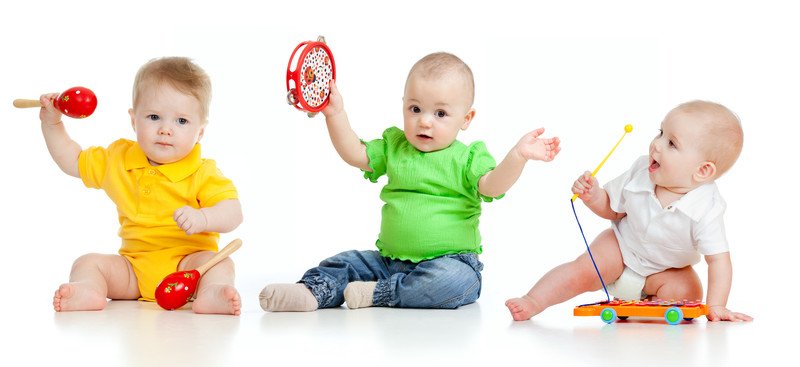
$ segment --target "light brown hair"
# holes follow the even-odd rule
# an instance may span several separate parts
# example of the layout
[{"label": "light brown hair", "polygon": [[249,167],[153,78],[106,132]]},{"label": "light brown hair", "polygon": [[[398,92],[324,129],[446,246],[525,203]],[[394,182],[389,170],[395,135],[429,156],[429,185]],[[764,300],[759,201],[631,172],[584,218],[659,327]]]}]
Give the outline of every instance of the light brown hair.
[{"label": "light brown hair", "polygon": [[715,163],[717,170],[716,177],[720,176],[730,169],[739,157],[743,146],[743,131],[739,117],[728,108],[718,103],[700,100],[694,100],[677,105],[672,111],[688,113],[699,113],[704,115],[706,123],[706,135],[704,152],[708,160]]},{"label": "light brown hair", "polygon": [[136,75],[133,87],[133,105],[136,106],[139,96],[145,87],[167,83],[178,91],[196,98],[200,104],[204,123],[207,121],[211,96],[211,83],[208,74],[190,59],[185,57],[163,57],[150,60],[140,68]]},{"label": "light brown hair", "polygon": [[454,73],[463,78],[468,88],[469,101],[470,107],[474,101],[474,79],[472,71],[467,64],[455,55],[445,52],[435,52],[424,57],[415,63],[409,72],[407,79],[416,74],[428,78],[440,78]]}]

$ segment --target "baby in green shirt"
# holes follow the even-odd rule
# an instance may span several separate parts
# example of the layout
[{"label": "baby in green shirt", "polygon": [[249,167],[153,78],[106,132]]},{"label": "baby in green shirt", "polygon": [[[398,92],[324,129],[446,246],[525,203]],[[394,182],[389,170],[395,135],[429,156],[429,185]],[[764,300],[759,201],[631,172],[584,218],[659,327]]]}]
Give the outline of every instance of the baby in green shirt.
[{"label": "baby in green shirt", "polygon": [[455,55],[440,52],[425,56],[413,66],[407,78],[403,100],[404,130],[393,127],[385,130],[382,138],[367,142],[360,140],[352,129],[335,83],[331,84],[330,102],[323,111],[334,148],[345,162],[364,171],[364,177],[375,183],[385,173],[389,179],[380,196],[383,201],[381,230],[376,245],[379,251],[346,251],[322,261],[319,266],[308,270],[297,284],[268,284],[260,294],[261,307],[268,311],[312,311],[320,308],[337,307],[346,302],[349,308],[377,306],[415,308],[454,308],[474,302],[480,296],[482,263],[477,258],[482,251],[478,225],[482,202],[500,198],[516,182],[528,160],[552,161],[561,149],[559,138],[539,138],[545,129],[540,128],[526,134],[498,166],[481,141],[466,145],[456,140],[459,130],[467,130],[474,117],[474,81],[470,68]]}]

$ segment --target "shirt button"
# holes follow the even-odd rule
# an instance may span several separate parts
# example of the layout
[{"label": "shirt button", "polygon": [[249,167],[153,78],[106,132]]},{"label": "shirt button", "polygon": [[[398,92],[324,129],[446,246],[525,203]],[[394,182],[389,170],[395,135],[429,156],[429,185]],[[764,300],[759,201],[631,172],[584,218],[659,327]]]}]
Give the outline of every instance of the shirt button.
[{"label": "shirt button", "polygon": [[150,189],[148,188],[144,188],[142,191],[143,194],[145,195],[149,195],[150,191]]},{"label": "shirt button", "polygon": [[673,207],[672,205],[671,205],[666,208],[671,210]]},{"label": "shirt button", "polygon": [[148,174],[153,175],[155,175],[155,170],[151,169],[149,169],[148,172]]}]

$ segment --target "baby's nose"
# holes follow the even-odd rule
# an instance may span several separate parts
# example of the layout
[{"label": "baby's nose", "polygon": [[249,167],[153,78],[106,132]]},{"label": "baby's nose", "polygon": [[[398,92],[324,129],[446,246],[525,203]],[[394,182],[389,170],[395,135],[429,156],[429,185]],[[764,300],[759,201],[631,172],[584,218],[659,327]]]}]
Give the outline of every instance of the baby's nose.
[{"label": "baby's nose", "polygon": [[660,152],[662,148],[660,143],[658,141],[654,141],[651,145],[651,150],[655,152]]},{"label": "baby's nose", "polygon": [[421,126],[428,127],[432,126],[432,117],[428,115],[422,115],[424,116],[420,116],[419,123]]}]

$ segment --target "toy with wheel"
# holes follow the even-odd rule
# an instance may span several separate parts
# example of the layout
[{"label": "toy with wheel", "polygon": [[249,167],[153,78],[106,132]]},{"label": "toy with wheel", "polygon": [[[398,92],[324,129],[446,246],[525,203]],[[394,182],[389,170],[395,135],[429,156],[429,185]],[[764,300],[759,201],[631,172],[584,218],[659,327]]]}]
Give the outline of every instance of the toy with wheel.
[{"label": "toy with wheel", "polygon": [[330,90],[330,82],[336,78],[335,62],[332,53],[326,44],[323,36],[319,36],[317,41],[306,41],[299,44],[292,53],[287,68],[286,86],[287,90],[287,102],[299,110],[306,112],[309,117],[313,117],[328,105]]},{"label": "toy with wheel", "polygon": [[[94,92],[87,88],[78,86],[70,88],[59,95],[54,101],[55,107],[65,115],[74,118],[85,118],[89,116],[95,111],[97,104],[97,100]],[[18,108],[38,108],[42,106],[38,99],[17,99],[13,101],[13,105]]]},{"label": "toy with wheel", "polygon": [[663,318],[669,325],[676,325],[683,321],[690,321],[697,317],[707,315],[708,313],[708,306],[698,301],[668,301],[658,300],[650,301],[646,300],[636,301],[624,301],[615,299],[611,301],[607,301],[584,305],[576,306],[573,312],[574,316],[600,316],[601,320],[608,324],[615,322],[617,319],[624,320],[631,316],[636,317],[646,317]]}]

